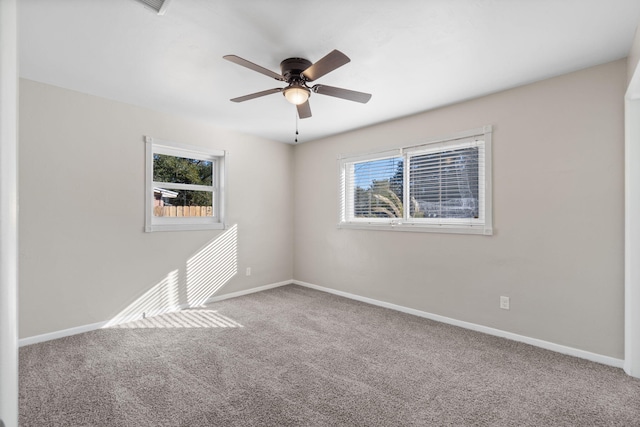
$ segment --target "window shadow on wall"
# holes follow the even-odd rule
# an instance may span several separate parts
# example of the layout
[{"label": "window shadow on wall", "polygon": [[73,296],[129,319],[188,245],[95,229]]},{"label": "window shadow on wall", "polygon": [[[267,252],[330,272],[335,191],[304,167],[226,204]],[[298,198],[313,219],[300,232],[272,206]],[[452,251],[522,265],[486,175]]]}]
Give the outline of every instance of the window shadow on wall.
[{"label": "window shadow on wall", "polygon": [[187,303],[190,308],[202,305],[230,280],[238,272],[237,247],[237,225],[234,225],[208,244],[197,253],[186,261],[186,281]]},{"label": "window shadow on wall", "polygon": [[[202,306],[233,277],[237,274],[238,268],[237,239],[237,225],[234,225],[208,243],[185,262],[185,279],[181,282],[179,269],[171,271],[159,282],[148,290],[105,324],[104,328],[113,327],[140,328],[163,327],[238,327],[242,325],[212,310],[193,310]],[[186,295],[186,302],[180,301],[181,295]]]}]

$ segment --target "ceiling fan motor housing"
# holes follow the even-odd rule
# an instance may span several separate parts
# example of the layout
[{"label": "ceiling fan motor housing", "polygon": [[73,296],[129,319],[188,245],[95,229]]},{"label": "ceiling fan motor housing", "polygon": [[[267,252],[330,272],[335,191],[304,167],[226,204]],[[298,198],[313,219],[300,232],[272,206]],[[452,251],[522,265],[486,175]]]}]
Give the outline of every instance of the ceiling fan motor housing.
[{"label": "ceiling fan motor housing", "polygon": [[304,81],[302,76],[302,72],[309,68],[312,64],[309,60],[302,58],[289,58],[282,61],[280,65],[282,75],[288,83],[292,83],[298,81]]}]

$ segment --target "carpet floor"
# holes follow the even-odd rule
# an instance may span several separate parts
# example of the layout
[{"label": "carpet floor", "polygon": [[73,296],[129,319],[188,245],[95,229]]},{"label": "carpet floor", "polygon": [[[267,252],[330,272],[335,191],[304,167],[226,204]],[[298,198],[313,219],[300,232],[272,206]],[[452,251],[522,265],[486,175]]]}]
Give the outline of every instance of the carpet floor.
[{"label": "carpet floor", "polygon": [[297,286],[290,285],[189,310],[20,348],[20,419],[20,426],[370,426],[640,426],[640,382],[618,369],[529,346]]}]

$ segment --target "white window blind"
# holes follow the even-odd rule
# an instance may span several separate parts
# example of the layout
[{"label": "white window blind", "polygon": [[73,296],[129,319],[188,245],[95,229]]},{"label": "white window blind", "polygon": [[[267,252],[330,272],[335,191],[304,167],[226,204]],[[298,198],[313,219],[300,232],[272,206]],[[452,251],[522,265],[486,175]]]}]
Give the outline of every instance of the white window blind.
[{"label": "white window blind", "polygon": [[370,219],[376,219],[393,217],[402,218],[402,178],[403,172],[402,167],[403,157],[391,157],[351,163],[349,167],[348,182],[347,186],[351,201],[349,211],[351,218]]},{"label": "white window blind", "polygon": [[409,179],[410,217],[416,220],[441,224],[473,224],[482,222],[484,213],[484,185],[485,165],[484,140],[473,140],[448,148],[428,149],[423,151],[411,152],[407,154]]}]

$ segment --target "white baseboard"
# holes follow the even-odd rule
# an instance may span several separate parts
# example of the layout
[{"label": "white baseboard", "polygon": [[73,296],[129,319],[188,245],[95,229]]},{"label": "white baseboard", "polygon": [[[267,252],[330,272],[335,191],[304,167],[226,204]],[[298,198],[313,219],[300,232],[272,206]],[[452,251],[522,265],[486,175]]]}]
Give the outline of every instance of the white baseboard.
[{"label": "white baseboard", "polygon": [[283,281],[258,287],[240,291],[230,293],[212,297],[207,300],[205,304],[207,304],[231,298],[247,295],[252,293],[264,291],[270,289],[287,285],[294,283],[294,280]]},{"label": "white baseboard", "polygon": [[294,284],[344,297],[374,305],[410,314],[436,321],[496,336],[528,344],[545,349],[564,354],[588,360],[617,368],[623,368],[624,360],[594,353],[546,341],[517,334],[493,328],[459,320],[406,307],[357,295],[297,280],[293,280]]},{"label": "white baseboard", "polygon": [[[18,343],[19,347],[38,343],[65,337],[91,331],[103,328],[108,325],[111,321],[105,321],[47,333],[30,337],[19,339]],[[205,303],[210,303],[262,291],[286,285],[293,283],[292,279],[287,281],[279,282],[245,290],[212,297]],[[182,309],[190,307],[186,304],[178,306],[176,311]],[[138,316],[128,320],[135,320],[141,318]]]},{"label": "white baseboard", "polygon": [[99,329],[105,326],[109,321],[104,321],[95,323],[47,333],[30,337],[19,339],[18,343],[19,347],[38,343],[74,335]]}]

